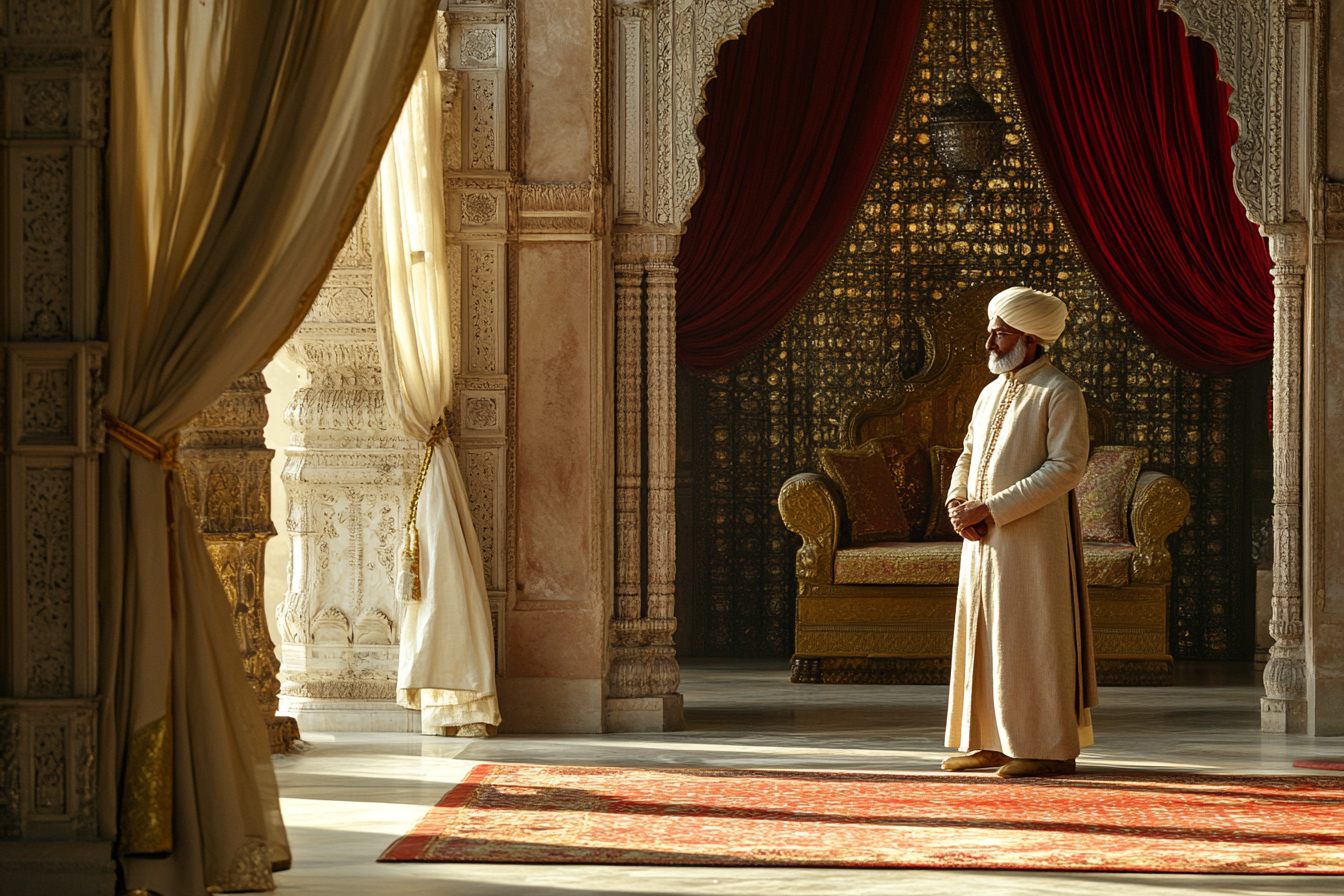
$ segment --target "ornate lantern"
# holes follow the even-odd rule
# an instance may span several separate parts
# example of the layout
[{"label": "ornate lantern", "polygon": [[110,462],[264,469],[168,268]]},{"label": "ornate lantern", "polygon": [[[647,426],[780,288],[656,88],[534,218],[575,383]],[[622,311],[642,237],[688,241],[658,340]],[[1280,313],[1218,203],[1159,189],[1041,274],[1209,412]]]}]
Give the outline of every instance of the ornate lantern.
[{"label": "ornate lantern", "polygon": [[941,164],[948,170],[957,186],[963,193],[967,193],[984,168],[998,156],[1008,127],[988,102],[968,83],[962,83],[953,88],[950,101],[935,108],[929,122],[928,129],[935,153]]},{"label": "ornate lantern", "polygon": [[998,156],[1008,127],[991,106],[970,83],[969,0],[963,0],[961,7],[961,38],[960,54],[964,81],[953,88],[949,102],[935,107],[927,129],[936,155],[959,189],[969,196],[971,186],[986,166]]}]

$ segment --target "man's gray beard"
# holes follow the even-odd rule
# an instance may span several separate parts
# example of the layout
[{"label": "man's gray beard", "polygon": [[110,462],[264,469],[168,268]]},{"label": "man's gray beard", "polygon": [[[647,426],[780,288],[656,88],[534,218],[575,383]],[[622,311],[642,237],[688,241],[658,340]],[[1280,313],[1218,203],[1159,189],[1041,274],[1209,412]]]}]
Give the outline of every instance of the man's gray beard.
[{"label": "man's gray beard", "polygon": [[995,374],[1004,374],[1017,368],[1026,358],[1027,345],[1024,339],[1019,339],[1013,349],[1006,353],[1000,354],[991,352],[988,363],[990,371]]}]

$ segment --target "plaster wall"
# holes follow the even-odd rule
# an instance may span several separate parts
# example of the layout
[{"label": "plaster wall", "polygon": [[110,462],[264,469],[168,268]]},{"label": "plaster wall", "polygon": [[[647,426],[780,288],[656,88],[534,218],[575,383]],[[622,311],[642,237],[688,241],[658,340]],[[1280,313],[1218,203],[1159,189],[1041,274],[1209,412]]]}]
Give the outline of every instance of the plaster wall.
[{"label": "plaster wall", "polygon": [[[602,731],[607,625],[611,614],[612,440],[610,267],[601,209],[594,207],[587,227],[545,229],[531,205],[526,205],[512,246],[513,341],[516,548],[499,692],[504,731],[595,732]],[[595,96],[600,74],[595,68],[595,10],[591,0],[522,0],[518,3],[521,172],[525,184],[573,185],[586,193],[591,179],[601,180],[600,159],[595,157]]]},{"label": "plaster wall", "polygon": [[[1319,324],[1319,332],[1309,335],[1312,352],[1324,355],[1316,365],[1307,367],[1324,381],[1307,385],[1320,396],[1312,406],[1322,417],[1323,437],[1312,441],[1322,455],[1316,469],[1321,479],[1307,484],[1309,502],[1317,502],[1320,508],[1306,517],[1320,521],[1309,537],[1321,539],[1314,581],[1303,596],[1307,637],[1308,732],[1318,736],[1344,736],[1344,504],[1331,500],[1329,484],[1339,482],[1344,475],[1344,224],[1338,211],[1330,215],[1330,185],[1344,184],[1344,0],[1329,0],[1326,26],[1324,94],[1321,111],[1322,166],[1327,187],[1316,199],[1327,208],[1317,209],[1315,238],[1311,248],[1316,257],[1309,271],[1309,300],[1317,306],[1313,320]],[[1334,205],[1339,206],[1339,186],[1334,187]]]},{"label": "plaster wall", "polygon": [[592,0],[524,0],[519,5],[519,24],[522,50],[521,73],[523,144],[523,175],[530,182],[586,182],[593,168],[594,100],[594,59],[593,36],[594,10]]}]

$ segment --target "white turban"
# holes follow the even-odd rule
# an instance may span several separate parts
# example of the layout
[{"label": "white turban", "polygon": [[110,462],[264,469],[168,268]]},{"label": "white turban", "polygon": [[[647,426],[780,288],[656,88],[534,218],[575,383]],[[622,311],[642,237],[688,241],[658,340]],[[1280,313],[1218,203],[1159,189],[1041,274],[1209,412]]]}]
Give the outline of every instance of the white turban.
[{"label": "white turban", "polygon": [[1067,306],[1056,296],[1021,286],[1017,286],[1002,291],[993,297],[988,306],[988,317],[991,322],[996,316],[1011,327],[1038,338],[1045,348],[1049,348],[1060,336],[1064,330],[1068,315]]}]

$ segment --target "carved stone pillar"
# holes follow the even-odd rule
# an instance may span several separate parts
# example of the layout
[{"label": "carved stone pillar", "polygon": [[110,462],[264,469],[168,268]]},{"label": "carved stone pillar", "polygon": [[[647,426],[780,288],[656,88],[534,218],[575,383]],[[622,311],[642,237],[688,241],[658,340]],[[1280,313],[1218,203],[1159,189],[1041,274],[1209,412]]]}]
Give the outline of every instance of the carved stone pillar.
[{"label": "carved stone pillar", "polygon": [[239,379],[214,403],[180,431],[179,452],[186,490],[201,530],[233,608],[235,630],[247,674],[256,694],[267,726],[272,754],[288,752],[300,735],[294,718],[277,715],[279,704],[279,664],[266,622],[263,585],[266,542],[276,534],[271,518],[270,466],[274,451],[265,447],[263,430],[268,418],[264,396],[269,392],[262,374],[254,371]]},{"label": "carved stone pillar", "polygon": [[623,620],[640,618],[642,607],[641,556],[642,518],[641,514],[642,460],[641,432],[643,398],[642,341],[643,268],[639,258],[630,256],[629,240],[617,238],[615,252],[617,335],[616,403],[616,564],[615,587],[616,617]]},{"label": "carved stone pillar", "polygon": [[1307,728],[1306,680],[1301,578],[1302,562],[1302,497],[1301,493],[1302,423],[1302,326],[1308,235],[1305,223],[1263,225],[1272,256],[1275,300],[1273,379],[1274,527],[1273,595],[1270,631],[1275,640],[1264,673],[1265,697],[1261,698],[1262,730],[1267,733],[1305,733]]},{"label": "carved stone pillar", "polygon": [[110,52],[110,5],[89,0],[67,0],[57,3],[7,3],[0,15],[0,67],[3,71],[5,113],[0,121],[0,321],[0,528],[5,540],[0,597],[0,775],[0,878],[5,892],[113,892],[116,871],[111,858],[111,806],[99,804],[98,769],[98,733],[98,666],[99,466],[104,444],[101,411],[105,346],[98,339],[107,232],[102,206]]},{"label": "carved stone pillar", "polygon": [[293,431],[282,476],[288,498],[287,529],[291,542],[289,587],[277,614],[281,635],[281,704],[304,730],[419,730],[418,716],[395,705],[400,623],[394,587],[409,480],[417,472],[422,447],[405,437],[386,415],[372,300],[372,262],[365,219],[361,216],[308,316],[285,347],[307,372],[307,382],[296,393],[284,416]]},{"label": "carved stone pillar", "polygon": [[[681,695],[676,693],[680,678],[674,649],[675,533],[675,255],[679,238],[671,234],[622,232],[615,235],[617,291],[617,545],[616,602],[606,716],[608,730],[676,730],[683,726]],[[647,557],[641,556],[640,497],[647,499]],[[647,484],[641,479],[643,443],[642,422],[647,428]],[[647,567],[647,603],[641,606],[641,567]],[[641,320],[647,319],[647,340],[643,340]]]}]

